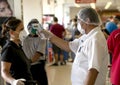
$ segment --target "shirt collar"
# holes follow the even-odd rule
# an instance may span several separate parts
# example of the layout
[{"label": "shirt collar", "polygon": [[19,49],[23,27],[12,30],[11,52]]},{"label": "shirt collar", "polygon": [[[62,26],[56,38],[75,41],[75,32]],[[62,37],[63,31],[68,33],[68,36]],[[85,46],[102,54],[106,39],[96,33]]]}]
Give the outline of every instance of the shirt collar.
[{"label": "shirt collar", "polygon": [[87,34],[86,35],[87,38],[94,34],[95,32],[100,31],[100,27],[98,27],[100,26],[96,27],[93,29]]},{"label": "shirt collar", "polygon": [[100,31],[100,27],[98,27],[100,26],[96,27],[89,32],[88,34],[84,34],[84,35],[80,37],[80,40],[82,43],[91,36],[95,33],[95,32]]},{"label": "shirt collar", "polygon": [[19,46],[12,41],[9,40],[6,42],[16,48],[22,48],[22,45],[20,43]]}]

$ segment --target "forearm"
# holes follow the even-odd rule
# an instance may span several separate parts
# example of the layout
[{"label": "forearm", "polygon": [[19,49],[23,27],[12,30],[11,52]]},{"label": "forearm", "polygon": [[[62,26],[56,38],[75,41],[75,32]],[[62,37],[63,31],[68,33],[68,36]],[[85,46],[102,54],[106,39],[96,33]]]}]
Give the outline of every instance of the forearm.
[{"label": "forearm", "polygon": [[89,70],[88,73],[87,78],[86,76],[85,84],[83,85],[94,85],[98,74],[98,71],[95,69],[93,68]]},{"label": "forearm", "polygon": [[50,39],[50,41],[62,49],[69,52],[70,51],[71,51],[69,47],[69,42],[62,39],[56,36],[52,36]]},{"label": "forearm", "polygon": [[33,63],[39,60],[42,55],[43,57],[43,54],[39,52],[36,52],[32,58],[31,60],[32,62]]},{"label": "forearm", "polygon": [[12,84],[12,83],[15,79],[10,75],[11,74],[6,71],[1,71],[2,76],[5,81],[11,84]]}]

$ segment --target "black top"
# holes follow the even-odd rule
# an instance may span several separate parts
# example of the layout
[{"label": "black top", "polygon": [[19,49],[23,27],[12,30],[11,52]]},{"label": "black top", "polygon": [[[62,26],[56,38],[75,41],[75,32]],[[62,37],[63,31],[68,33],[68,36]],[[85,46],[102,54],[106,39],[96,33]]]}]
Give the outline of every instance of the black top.
[{"label": "black top", "polygon": [[21,44],[20,46],[17,46],[14,42],[10,41],[8,41],[4,46],[2,50],[1,57],[2,55],[2,59],[1,60],[5,62],[10,62],[11,64],[10,72],[13,78],[14,77],[16,79],[24,78],[24,79],[28,80],[32,80],[32,76],[30,70],[30,63],[22,49],[22,48]]}]

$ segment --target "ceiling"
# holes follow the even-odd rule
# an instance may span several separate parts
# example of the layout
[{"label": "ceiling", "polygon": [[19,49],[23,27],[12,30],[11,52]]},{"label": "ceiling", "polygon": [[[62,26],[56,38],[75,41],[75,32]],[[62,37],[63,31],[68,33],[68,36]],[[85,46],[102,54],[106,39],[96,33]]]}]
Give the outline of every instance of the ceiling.
[{"label": "ceiling", "polygon": [[111,9],[115,10],[119,8],[117,7],[120,7],[120,0],[101,0],[97,0],[96,6],[98,7],[96,8],[99,8],[103,10],[104,10],[104,8],[108,1],[109,3],[111,1],[112,3],[109,9],[107,10],[113,10]]},{"label": "ceiling", "polygon": [[[111,1],[112,2],[111,6],[106,10],[118,10],[120,11],[120,0],[96,0],[96,3],[95,4],[97,9],[101,10],[105,10],[104,8],[107,3],[107,2]],[[75,0],[65,0],[65,6],[72,7],[76,7],[75,2]],[[86,6],[84,7],[89,6],[90,6],[90,4],[77,4],[77,6],[82,7]]]}]

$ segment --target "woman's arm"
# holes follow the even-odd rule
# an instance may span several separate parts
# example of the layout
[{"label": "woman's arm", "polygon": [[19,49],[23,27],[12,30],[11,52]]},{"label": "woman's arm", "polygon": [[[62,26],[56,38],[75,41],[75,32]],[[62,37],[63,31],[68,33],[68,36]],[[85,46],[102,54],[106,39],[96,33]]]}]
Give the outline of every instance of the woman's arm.
[{"label": "woman's arm", "polygon": [[9,83],[12,84],[12,82],[16,79],[13,78],[9,72],[10,72],[11,63],[6,62],[2,61],[1,62],[1,74],[4,80]]}]

